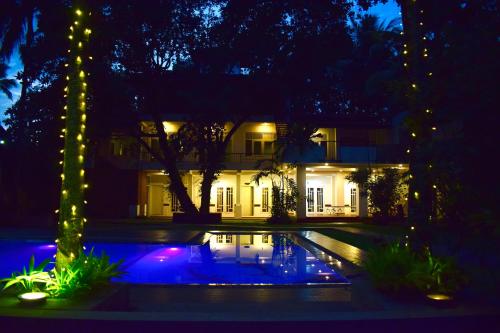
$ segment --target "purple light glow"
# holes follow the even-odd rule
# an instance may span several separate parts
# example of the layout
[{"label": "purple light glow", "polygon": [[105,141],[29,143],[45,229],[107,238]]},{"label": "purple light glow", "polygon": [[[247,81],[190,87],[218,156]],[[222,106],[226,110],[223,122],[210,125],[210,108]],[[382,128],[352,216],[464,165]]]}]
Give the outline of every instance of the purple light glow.
[{"label": "purple light glow", "polygon": [[55,249],[56,247],[56,245],[54,244],[48,244],[44,245],[38,246],[39,249],[44,250],[48,250]]}]

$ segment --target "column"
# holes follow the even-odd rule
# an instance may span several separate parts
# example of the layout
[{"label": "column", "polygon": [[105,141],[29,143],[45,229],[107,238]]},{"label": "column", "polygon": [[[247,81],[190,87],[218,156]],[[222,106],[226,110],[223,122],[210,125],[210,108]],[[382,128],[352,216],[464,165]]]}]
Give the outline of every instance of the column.
[{"label": "column", "polygon": [[336,174],[336,180],[335,178],[336,188],[336,198],[337,196],[336,205],[339,206],[344,206],[345,204],[344,190],[345,182],[345,178],[344,174],[341,172]]},{"label": "column", "polygon": [[297,171],[297,184],[299,195],[297,201],[297,219],[302,219],[306,218],[306,169],[304,165],[303,164],[299,164],[298,163],[296,173]]},{"label": "column", "polygon": [[240,193],[241,191],[241,174],[239,171],[236,175],[236,183],[235,196],[234,213],[234,217],[242,217],[241,197]]},{"label": "column", "polygon": [[147,177],[145,172],[143,171],[139,171],[138,174],[138,185],[137,192],[138,190],[137,203],[137,216],[146,216],[147,214],[147,205],[148,197],[147,199],[148,194],[147,187]]}]

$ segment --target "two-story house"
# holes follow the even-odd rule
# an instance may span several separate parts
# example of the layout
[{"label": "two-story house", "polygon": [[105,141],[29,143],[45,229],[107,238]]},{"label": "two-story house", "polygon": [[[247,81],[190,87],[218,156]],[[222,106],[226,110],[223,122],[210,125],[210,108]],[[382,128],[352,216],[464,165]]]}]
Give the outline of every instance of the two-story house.
[{"label": "two-story house", "polygon": [[[314,126],[320,136],[313,139],[317,145],[299,154],[292,149],[285,156],[285,162],[290,161],[296,162],[295,166],[284,163],[285,172],[297,181],[299,192],[299,206],[296,213],[298,218],[330,217],[334,216],[353,217],[368,216],[367,200],[361,196],[357,185],[346,180],[346,175],[360,167],[369,166],[376,171],[386,167],[405,169],[403,149],[398,142],[398,126],[382,126],[374,122],[331,117],[317,117],[306,121]],[[110,140],[108,144],[98,148],[99,159],[94,158],[94,164],[90,171],[91,192],[89,196],[94,203],[89,204],[90,214],[99,217],[171,217],[173,213],[181,211],[181,206],[175,195],[169,191],[169,176],[162,171],[162,165],[132,138],[117,133]],[[211,189],[210,212],[220,212],[223,218],[265,218],[271,215],[272,195],[271,180],[265,179],[257,183],[252,179],[258,171],[256,166],[258,161],[272,157],[275,152],[277,138],[287,125],[284,121],[276,121],[276,117],[261,110],[248,118],[234,134],[228,146],[223,169]],[[201,176],[197,168],[196,158],[193,153],[178,163],[187,192],[196,206],[200,205]],[[175,133],[183,123],[183,114],[171,112],[163,117],[164,130],[168,133]],[[159,149],[158,137],[144,138],[152,149]],[[150,120],[143,120],[140,125],[146,133],[153,125]],[[115,189],[111,192],[106,190],[111,186]],[[252,98],[247,96],[246,103]]]}]

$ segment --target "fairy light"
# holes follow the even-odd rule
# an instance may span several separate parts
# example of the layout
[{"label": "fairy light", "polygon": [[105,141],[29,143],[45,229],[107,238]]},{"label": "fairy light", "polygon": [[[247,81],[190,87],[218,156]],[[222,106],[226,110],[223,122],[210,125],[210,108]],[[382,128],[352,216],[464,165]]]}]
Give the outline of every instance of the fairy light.
[{"label": "fairy light", "polygon": [[60,228],[57,240],[58,246],[56,257],[56,265],[57,269],[63,269],[66,264],[72,261],[82,248],[83,225],[87,220],[82,216],[84,201],[84,189],[89,186],[85,182],[85,172],[84,167],[86,107],[87,86],[86,79],[89,75],[86,70],[88,56],[86,52],[91,30],[86,25],[88,13],[80,8],[74,8],[73,12],[74,18],[73,22],[69,27],[68,41],[70,45],[68,49],[68,59],[64,65],[68,72],[65,78],[68,83],[64,90],[66,101],[64,108],[64,115],[60,116],[65,123],[63,131],[64,147],[60,152],[64,155],[61,163],[64,170],[61,174],[62,186],[62,194],[58,211]]},{"label": "fairy light", "polygon": [[[410,157],[411,170],[414,171],[415,177],[410,174],[410,188],[411,198],[421,202],[416,204],[416,219],[420,218],[432,220],[430,212],[431,197],[428,195],[435,195],[437,186],[431,182],[427,184],[428,180],[432,179],[432,166],[429,159],[425,160],[425,154],[420,154],[419,146],[432,139],[433,133],[437,131],[437,127],[432,118],[433,114],[430,106],[425,104],[427,100],[420,95],[426,95],[430,80],[434,77],[433,71],[428,69],[431,52],[429,41],[429,37],[424,29],[425,21],[423,16],[424,10],[420,8],[422,4],[415,0],[402,5],[406,12],[403,23],[412,29],[400,34],[409,37],[402,40],[402,66],[411,79],[408,88],[413,103],[412,114],[413,121],[408,131],[410,139],[410,145],[406,148],[406,152]],[[415,227],[411,224],[411,230],[415,231]]]}]

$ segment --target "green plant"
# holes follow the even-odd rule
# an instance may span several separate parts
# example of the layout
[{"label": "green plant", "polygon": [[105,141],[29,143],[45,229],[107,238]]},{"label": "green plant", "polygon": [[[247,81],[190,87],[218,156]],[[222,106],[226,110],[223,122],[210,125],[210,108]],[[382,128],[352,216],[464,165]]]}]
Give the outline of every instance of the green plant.
[{"label": "green plant", "polygon": [[369,273],[376,288],[389,293],[397,293],[401,291],[406,292],[415,292],[414,286],[408,278],[408,276],[412,271],[417,262],[416,256],[405,246],[396,243],[391,245],[375,249],[369,253],[367,259],[364,263],[364,267]]},{"label": "green plant", "polygon": [[260,171],[254,176],[253,180],[258,184],[262,178],[270,178],[272,185],[272,197],[271,218],[267,219],[271,223],[290,223],[292,220],[289,215],[289,211],[295,211],[297,208],[298,188],[295,180],[289,177],[288,174],[281,170],[274,160],[272,165],[265,168]]},{"label": "green plant", "polygon": [[45,271],[46,266],[51,262],[47,259],[39,265],[35,267],[35,258],[32,256],[27,270],[25,266],[22,273],[13,273],[12,277],[1,280],[0,281],[5,282],[4,290],[12,286],[17,286],[24,291],[44,291],[55,297],[68,297],[103,286],[109,283],[111,278],[121,276],[124,272],[120,270],[122,260],[114,263],[110,263],[110,258],[103,251],[99,257],[94,255],[93,247],[88,254],[81,252],[78,257],[66,266],[58,270]]},{"label": "green plant", "polygon": [[397,169],[391,168],[387,168],[383,169],[383,173],[379,175],[373,175],[371,169],[361,168],[346,176],[346,178],[349,182],[358,184],[360,191],[360,195],[367,196],[370,210],[375,215],[386,217],[389,216],[393,216],[397,214],[397,206],[405,195],[406,193],[403,183],[402,175]]},{"label": "green plant", "polygon": [[124,273],[119,269],[123,261],[121,260],[115,263],[110,263],[109,257],[102,251],[100,257],[94,255],[94,248],[92,248],[88,254],[82,253],[66,267],[58,271],[53,270],[53,277],[52,282],[47,289],[52,295],[61,297],[74,295],[74,294],[100,287],[109,283],[111,278],[120,276]]},{"label": "green plant", "polygon": [[369,254],[367,259],[364,264],[364,268],[368,271],[373,281],[376,288],[388,293],[398,293],[402,292],[409,293],[436,293],[453,294],[459,291],[466,284],[466,279],[463,274],[457,267],[450,258],[442,258],[434,256],[428,251],[424,255],[419,255],[411,251],[409,247],[396,243],[391,245],[373,250]]},{"label": "green plant", "polygon": [[24,291],[39,291],[45,288],[48,283],[50,283],[50,277],[48,273],[44,271],[45,267],[50,263],[50,259],[45,260],[37,266],[35,266],[35,260],[34,256],[31,256],[28,268],[24,267],[22,273],[18,272],[14,272],[10,278],[6,278],[1,280],[2,282],[6,282],[2,290],[4,290],[12,286],[15,286]]},{"label": "green plant", "polygon": [[433,256],[428,252],[416,265],[408,277],[412,284],[420,291],[424,293],[434,292],[432,293],[454,294],[460,290],[467,281],[466,277],[464,275],[450,258],[441,258]]}]

